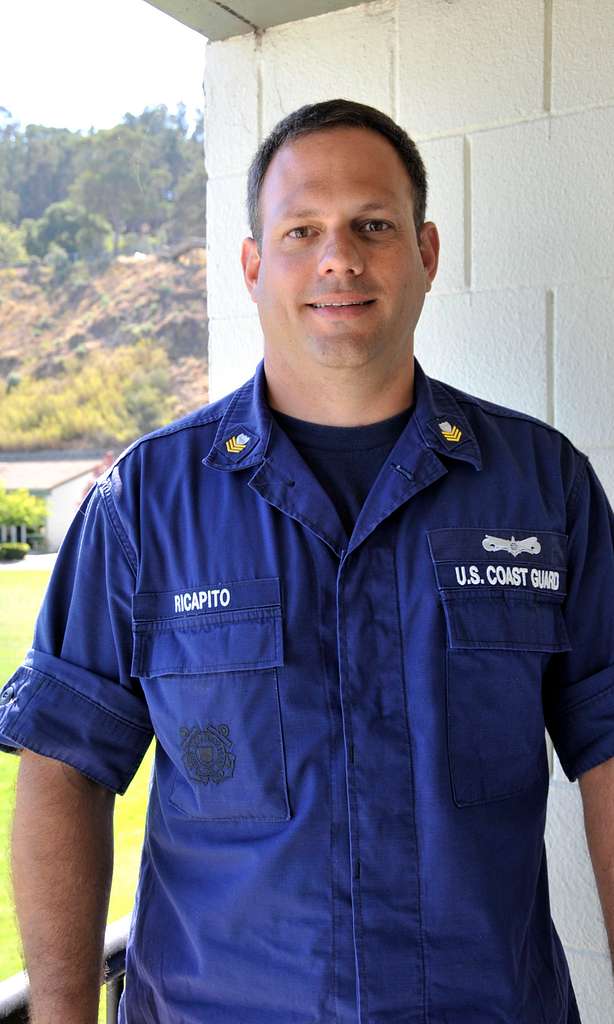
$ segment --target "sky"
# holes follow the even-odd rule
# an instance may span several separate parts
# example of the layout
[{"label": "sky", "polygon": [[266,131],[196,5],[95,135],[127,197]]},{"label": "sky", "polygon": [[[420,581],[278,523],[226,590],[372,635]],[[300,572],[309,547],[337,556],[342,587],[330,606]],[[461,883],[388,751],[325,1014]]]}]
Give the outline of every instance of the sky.
[{"label": "sky", "polygon": [[2,4],[0,23],[3,41],[0,65],[0,107],[5,107],[22,126],[32,123],[75,130],[110,128],[122,121],[125,112],[140,114],[146,106],[166,105],[172,113],[181,101],[187,105],[189,123],[193,124],[196,110],[203,107],[202,81],[204,70],[206,39],[153,7],[144,0],[14,0]]}]

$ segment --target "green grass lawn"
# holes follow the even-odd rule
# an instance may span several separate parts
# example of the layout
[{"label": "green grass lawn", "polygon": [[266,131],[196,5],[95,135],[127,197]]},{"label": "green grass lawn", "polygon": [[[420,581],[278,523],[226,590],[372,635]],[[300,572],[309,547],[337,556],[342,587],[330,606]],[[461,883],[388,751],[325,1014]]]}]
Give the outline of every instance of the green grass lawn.
[{"label": "green grass lawn", "polygon": [[[130,913],[137,879],[143,833],[148,784],[154,748],[152,744],[125,796],[116,798],[115,823],[115,864],[109,914],[109,922]],[[47,583],[49,573],[35,571],[1,570],[0,575],[0,688],[21,661],[26,651],[30,647],[35,617]],[[9,864],[9,839],[18,757],[0,752],[0,980],[23,969],[19,942],[10,893]]]}]

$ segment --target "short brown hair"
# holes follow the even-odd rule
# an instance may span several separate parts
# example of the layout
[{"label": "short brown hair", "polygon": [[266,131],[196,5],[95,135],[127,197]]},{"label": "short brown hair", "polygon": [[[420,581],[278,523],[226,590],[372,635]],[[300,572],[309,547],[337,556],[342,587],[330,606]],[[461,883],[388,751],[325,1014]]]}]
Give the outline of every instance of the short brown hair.
[{"label": "short brown hair", "polygon": [[333,99],[314,104],[306,105],[289,114],[276,125],[259,147],[251,163],[248,174],[247,197],[247,209],[250,231],[260,250],[262,242],[262,229],[259,206],[260,193],[265,174],[274,155],[285,143],[300,136],[321,130],[343,127],[358,127],[378,132],[390,142],[399,155],[407,171],[412,185],[414,202],[414,224],[418,232],[424,222],[427,198],[427,176],[424,164],[415,144],[403,129],[387,115],[375,108],[364,104],[344,99]]}]

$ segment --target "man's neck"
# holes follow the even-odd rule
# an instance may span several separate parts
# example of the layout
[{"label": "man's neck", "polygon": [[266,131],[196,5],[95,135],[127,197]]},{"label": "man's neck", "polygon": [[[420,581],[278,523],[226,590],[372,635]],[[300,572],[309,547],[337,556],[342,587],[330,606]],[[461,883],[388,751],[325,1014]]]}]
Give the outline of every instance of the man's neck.
[{"label": "man's neck", "polygon": [[267,398],[272,408],[295,418],[310,422],[335,426],[362,426],[388,419],[410,407],[413,403],[414,377],[413,354],[399,371],[392,373],[388,371],[377,376],[362,369],[317,368],[317,374],[307,371],[298,372],[288,365],[281,366],[265,361],[265,374],[267,382]]}]

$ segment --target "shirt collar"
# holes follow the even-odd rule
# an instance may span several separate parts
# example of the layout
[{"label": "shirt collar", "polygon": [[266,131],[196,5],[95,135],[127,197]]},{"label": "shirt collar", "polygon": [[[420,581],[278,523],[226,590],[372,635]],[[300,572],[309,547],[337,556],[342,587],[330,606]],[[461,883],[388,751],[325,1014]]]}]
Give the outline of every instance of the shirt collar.
[{"label": "shirt collar", "polygon": [[246,469],[262,463],[267,452],[273,421],[266,395],[266,380],[264,370],[264,360],[260,360],[254,376],[235,392],[220,422],[212,447],[203,463],[212,468],[229,471]]},{"label": "shirt collar", "polygon": [[448,386],[441,382],[426,375],[414,356],[414,414],[418,428],[425,446],[449,457],[469,462],[479,471],[482,466],[480,447],[474,432],[458,401]]},{"label": "shirt collar", "polygon": [[[253,377],[234,393],[220,423],[212,446],[203,463],[209,467],[227,471],[242,470],[261,464],[266,457],[273,423],[273,419],[266,395],[264,360],[260,360]],[[479,445],[474,433],[457,400],[445,384],[426,375],[414,356],[414,418],[424,446],[449,457],[469,462],[479,471],[482,465]],[[404,438],[408,433],[408,425],[400,438],[396,454],[402,459]]]}]

